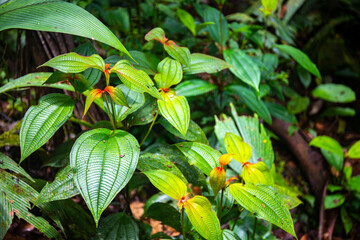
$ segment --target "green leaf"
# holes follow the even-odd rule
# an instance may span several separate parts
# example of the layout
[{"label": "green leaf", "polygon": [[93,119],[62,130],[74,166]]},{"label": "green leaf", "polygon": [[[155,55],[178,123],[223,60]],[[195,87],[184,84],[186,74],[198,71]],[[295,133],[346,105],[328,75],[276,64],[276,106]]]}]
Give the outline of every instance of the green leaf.
[{"label": "green leaf", "polygon": [[153,170],[162,170],[167,171],[172,173],[181,179],[183,182],[188,183],[187,179],[186,179],[182,173],[178,168],[168,157],[164,156],[164,154],[146,152],[141,154],[138,162],[137,169],[143,172],[145,172]]},{"label": "green leaf", "polygon": [[219,159],[221,155],[218,151],[207,145],[202,143],[192,142],[185,142],[176,144],[175,145],[186,157],[189,163],[189,164],[194,165],[197,167],[207,175],[210,175],[210,172],[214,169],[212,168],[218,167],[220,166],[219,161]]},{"label": "green leaf", "polygon": [[42,72],[40,73],[31,73],[19,78],[12,80],[0,87],[0,94],[14,89],[19,90],[20,88],[35,87],[48,87],[62,89],[72,91],[75,89],[71,86],[66,84],[44,84],[48,78],[52,75],[52,73]]},{"label": "green leaf", "polygon": [[54,94],[49,94],[41,98],[38,106],[33,106],[29,108],[24,117],[20,132],[20,138],[21,158],[20,163],[27,157],[47,142],[55,133],[68,119],[72,114],[75,103],[71,97],[63,94],[53,93]]},{"label": "green leaf", "polygon": [[56,69],[62,72],[67,73],[79,73],[84,71],[89,68],[94,68],[103,71],[105,71],[105,63],[103,59],[97,54],[94,54],[90,56],[83,56],[73,52],[65,54],[61,55],[60,55],[53,58],[48,61],[40,66],[38,67],[48,66]]},{"label": "green leaf", "polygon": [[77,188],[74,183],[74,173],[71,168],[70,166],[67,166],[61,170],[57,173],[55,178],[53,182],[49,184],[48,182],[43,189],[41,191],[36,201],[36,205],[38,205],[42,203],[47,202],[58,200],[67,199],[79,194],[79,190]]},{"label": "green leaf", "polygon": [[348,214],[345,207],[343,207],[345,206],[341,207],[340,211],[341,219],[343,223],[345,230],[346,234],[350,234],[349,233],[353,227],[353,223],[351,218]]},{"label": "green leaf", "polygon": [[307,97],[297,96],[293,96],[288,103],[287,107],[289,112],[293,114],[298,114],[302,112],[306,111],[310,103],[310,99]]},{"label": "green leaf", "polygon": [[356,99],[355,92],[350,88],[344,85],[340,84],[337,84],[329,83],[327,84],[322,84],[316,87],[312,92],[313,96],[327,101],[339,103],[346,103],[354,101]]},{"label": "green leaf", "polygon": [[308,88],[310,86],[311,82],[311,77],[310,73],[306,70],[300,65],[297,65],[296,70],[297,68],[297,72],[301,82],[305,88]]},{"label": "green leaf", "polygon": [[162,92],[162,98],[165,100],[157,100],[158,106],[162,116],[184,136],[186,136],[188,129],[190,121],[190,108],[187,101],[186,97],[182,96],[177,96],[173,90],[166,93]]},{"label": "green leaf", "polygon": [[95,129],[84,133],[77,139],[70,154],[70,166],[75,172],[75,183],[79,190],[94,218],[97,226],[101,214],[114,198],[127,184],[136,168],[140,152],[139,145],[135,137],[124,131],[118,130],[112,131],[108,129]]},{"label": "green leaf", "polygon": [[148,41],[156,40],[162,43],[166,43],[164,42],[168,39],[165,37],[165,33],[163,29],[161,28],[154,28],[145,35],[145,40]]},{"label": "green leaf", "polygon": [[219,212],[221,206],[222,210],[222,217],[223,217],[228,213],[230,212],[232,207],[233,207],[235,201],[232,195],[230,194],[229,189],[230,188],[225,188],[224,191],[223,198],[221,201],[221,194],[218,194],[215,199],[215,202],[216,212]]},{"label": "green leaf", "polygon": [[356,191],[360,193],[360,175],[356,175],[358,176],[353,177],[348,180],[348,188],[352,191]]},{"label": "green leaf", "polygon": [[134,125],[145,125],[153,121],[154,118],[156,114],[155,112],[157,108],[157,104],[156,99],[146,94],[145,97],[145,103],[136,111],[130,114],[128,118],[129,124]]},{"label": "green leaf", "polygon": [[297,198],[297,196],[296,192],[291,189],[293,188],[281,186],[275,185],[274,188],[279,197],[283,202],[285,205],[289,210],[294,208],[301,204],[303,202]]},{"label": "green leaf", "polygon": [[170,40],[163,44],[163,46],[166,52],[172,57],[177,60],[184,65],[188,67],[190,67],[190,53],[189,49],[185,47],[181,47],[177,45],[174,41]]},{"label": "green leaf", "polygon": [[108,86],[103,90],[106,91],[108,94],[109,92],[110,97],[113,101],[116,104],[124,106],[129,107],[127,100],[125,96],[121,90],[121,89],[112,86]]},{"label": "green leaf", "polygon": [[335,153],[321,148],[321,152],[325,159],[326,159],[330,166],[334,167],[337,171],[341,171],[343,167],[344,161],[344,157],[343,155],[339,155]]},{"label": "green leaf", "polygon": [[60,71],[56,71],[48,78],[44,84],[49,84],[56,83],[62,81],[69,81],[76,90],[81,93],[85,91],[91,87],[90,84],[86,78],[81,74],[64,73]]},{"label": "green leaf", "polygon": [[216,24],[213,22],[203,22],[205,23],[201,23],[197,25],[196,24],[195,30],[197,35],[202,29],[203,29],[210,25]]},{"label": "green leaf", "polygon": [[270,102],[265,102],[265,104],[267,108],[271,114],[273,116],[287,122],[296,124],[297,123],[297,119],[296,118],[293,114],[289,113],[285,107],[279,104]]},{"label": "green leaf", "polygon": [[161,97],[158,91],[154,86],[154,84],[150,77],[143,71],[141,70],[136,70],[129,61],[125,60],[121,60],[115,64],[111,69],[111,73],[115,72],[121,81],[133,91],[141,93],[145,93],[144,92],[148,93],[153,97],[161,99]]},{"label": "green leaf", "polygon": [[272,123],[272,121],[270,113],[263,101],[251,90],[247,88],[240,85],[232,85],[228,87],[227,86],[226,90],[229,90],[240,97],[250,109],[256,113],[266,122],[270,124]]},{"label": "green leaf", "polygon": [[[225,46],[227,41],[229,37],[229,32],[227,20],[225,18],[222,13],[220,13],[217,9],[207,6],[203,14],[204,21],[207,22],[211,22],[215,23],[212,25],[208,25],[207,28],[209,32],[211,37],[218,43],[222,46]],[[220,23],[220,19],[218,18],[221,18],[221,25]]]},{"label": "green leaf", "polygon": [[128,216],[124,213],[116,213],[108,216],[102,221],[98,229],[94,239],[97,240],[107,239],[111,239],[126,240],[126,239],[139,240],[139,229],[137,224]]},{"label": "green leaf", "polygon": [[83,117],[85,116],[92,103],[97,99],[102,97],[103,93],[103,91],[99,89],[95,89],[91,90],[86,99],[84,110]]},{"label": "green leaf", "polygon": [[189,67],[185,66],[184,69],[185,74],[194,74],[203,73],[205,72],[210,74],[219,72],[223,70],[231,67],[231,65],[223,60],[209,55],[198,53],[192,53],[190,57],[190,65]]},{"label": "green leaf", "polygon": [[255,90],[259,92],[259,86],[261,75],[261,74],[260,70],[258,66],[246,53],[239,49],[229,49],[224,51],[224,57],[227,62],[233,66],[231,68],[230,66],[230,71],[238,78],[242,81],[254,88]]},{"label": "green leaf", "polygon": [[263,8],[264,9],[260,9],[264,14],[266,16],[272,15],[271,14],[276,8],[278,0],[261,0],[261,1]]},{"label": "green leaf", "polygon": [[163,225],[167,225],[174,228],[176,230],[181,232],[180,214],[178,210],[177,210],[172,206],[166,203],[164,203],[158,202],[153,204],[148,208],[144,214],[144,217],[146,217],[160,221]]},{"label": "green leaf", "polygon": [[209,183],[215,197],[217,196],[220,190],[224,188],[226,181],[226,174],[224,169],[222,168],[224,167],[216,167],[210,172],[209,177]]},{"label": "green leaf", "polygon": [[232,104],[230,105],[233,117],[244,141],[249,144],[252,150],[252,155],[250,161],[251,163],[255,163],[261,160],[271,169],[274,159],[274,153],[271,141],[267,134],[265,129],[262,123],[259,123],[259,119],[256,116],[254,117],[243,116],[239,117],[236,112],[234,107]]},{"label": "green leaf", "polygon": [[159,63],[157,69],[159,73],[154,76],[154,79],[156,83],[158,88],[162,88],[166,89],[172,87],[170,86],[178,84],[181,81],[183,76],[182,67],[179,61],[167,57]]},{"label": "green leaf", "polygon": [[252,149],[249,144],[244,141],[241,137],[235,134],[231,133],[226,133],[224,140],[225,148],[226,146],[227,153],[232,154],[234,154],[234,159],[242,164],[246,163],[251,157],[252,155]]},{"label": "green leaf", "polygon": [[181,95],[187,97],[189,97],[201,95],[212,91],[218,88],[214,85],[206,81],[202,80],[186,80],[175,87],[176,93],[177,95]]},{"label": "green leaf", "polygon": [[308,144],[311,146],[317,147],[334,153],[340,156],[343,156],[343,151],[341,145],[334,139],[330,137],[326,136],[318,136],[311,140],[312,141]]},{"label": "green leaf", "polygon": [[99,41],[109,45],[130,56],[128,52],[115,35],[102,23],[87,11],[82,8],[70,3],[60,1],[44,0],[31,0],[19,2],[15,0],[1,6],[0,13],[0,31],[7,29],[16,28],[44,31],[65,33],[84,37]]},{"label": "green leaf", "polygon": [[243,166],[242,172],[242,176],[246,184],[252,184],[256,186],[256,185],[260,184],[265,185],[274,186],[274,181],[269,169],[265,163],[263,162],[259,162],[255,164],[249,163],[245,163]]},{"label": "green leaf", "polygon": [[348,152],[348,156],[349,158],[353,158],[355,159],[360,158],[360,140],[358,141],[350,147],[349,151]]},{"label": "green leaf", "polygon": [[335,208],[342,205],[345,201],[345,196],[341,194],[332,194],[334,195],[329,195],[325,196],[324,204],[324,208],[326,209],[330,209]]},{"label": "green leaf", "polygon": [[179,8],[177,10],[177,15],[182,23],[189,29],[194,36],[196,35],[196,26],[195,21],[192,15],[188,13],[188,12]]},{"label": "green leaf", "polygon": [[220,222],[215,213],[211,208],[211,204],[207,198],[203,196],[198,196],[198,195],[184,202],[184,207],[188,217],[191,223],[195,229],[200,235],[206,239],[218,240],[222,239],[221,232]]},{"label": "green leaf", "polygon": [[356,115],[356,114],[355,110],[351,108],[337,107],[330,107],[332,108],[327,108],[322,114],[322,116],[337,116],[352,117]]},{"label": "green leaf", "polygon": [[[226,152],[224,141],[225,136],[227,132],[233,133],[237,135],[241,135],[240,134],[232,118],[225,115],[226,114],[221,114],[220,116],[220,120],[216,115],[215,118],[215,133],[220,145],[221,152]],[[230,164],[234,162],[237,163],[236,161],[232,161]]]},{"label": "green leaf", "polygon": [[0,192],[0,211],[1,215],[0,222],[0,239],[3,239],[7,231],[10,227],[12,223],[14,213],[11,205],[7,199],[6,194],[5,192]]},{"label": "green leaf", "polygon": [[[144,105],[145,101],[145,97],[143,93],[139,93],[131,90],[125,84],[121,84],[115,87],[120,90],[121,90],[125,97],[127,102],[128,106],[121,105],[115,104],[114,109],[115,115],[115,119],[117,122],[121,122],[123,120],[130,114],[134,112]],[[110,111],[112,114],[112,109],[110,106]],[[106,106],[104,103],[104,107],[106,108]]]},{"label": "green leaf", "polygon": [[143,173],[148,177],[152,184],[162,192],[167,195],[175,199],[176,200],[180,200],[188,195],[187,188],[186,184],[179,177],[172,173],[168,171],[162,170],[150,170],[152,171],[147,171]]},{"label": "green leaf", "polygon": [[234,232],[228,229],[224,229],[223,228],[222,233],[223,240],[241,240]]},{"label": "green leaf", "polygon": [[208,141],[205,134],[201,128],[192,120],[190,120],[190,122],[188,130],[185,136],[184,136],[169,123],[165,118],[161,118],[159,121],[159,122],[166,130],[175,135],[175,136],[180,138],[186,140],[193,142],[198,142],[206,144],[208,144]]},{"label": "green leaf", "polygon": [[282,201],[270,187],[262,186],[244,185],[237,183],[230,185],[230,192],[237,202],[243,207],[250,212],[255,214],[257,218],[258,217],[265,220],[270,222],[281,228],[292,235],[296,237],[293,223],[290,212],[286,207]]},{"label": "green leaf", "polygon": [[22,168],[13,160],[4,154],[0,152],[0,169],[6,169],[16,173],[20,174],[24,176],[33,182],[34,182],[34,179]]},{"label": "green leaf", "polygon": [[321,79],[321,75],[318,69],[315,64],[311,61],[307,55],[300,50],[296,48],[289,45],[276,45],[273,47],[275,47],[281,51],[289,55],[305,69],[317,77]]}]

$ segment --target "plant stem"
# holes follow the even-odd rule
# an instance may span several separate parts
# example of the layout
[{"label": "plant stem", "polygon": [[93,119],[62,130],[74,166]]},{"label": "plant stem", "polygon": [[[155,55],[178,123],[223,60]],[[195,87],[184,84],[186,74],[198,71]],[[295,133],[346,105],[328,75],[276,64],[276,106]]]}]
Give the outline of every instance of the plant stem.
[{"label": "plant stem", "polygon": [[181,213],[182,219],[182,230],[183,240],[186,240],[186,235],[184,223],[185,214],[185,210],[186,209],[182,208],[182,215]]},{"label": "plant stem", "polygon": [[158,109],[156,112],[156,114],[153,120],[153,121],[150,126],[148,130],[148,131],[143,139],[140,144],[140,148],[141,147],[143,143],[144,143],[148,136],[157,118],[159,111]]},{"label": "plant stem", "polygon": [[255,240],[256,227],[257,223],[257,219],[255,216],[255,219],[253,229],[252,239]]},{"label": "plant stem", "polygon": [[103,100],[104,98],[108,111],[108,115],[111,122],[113,126],[114,130],[116,130],[115,124],[112,117],[112,114],[110,114],[110,109],[109,104],[107,98],[107,96],[105,95],[103,95]]},{"label": "plant stem", "polygon": [[83,125],[89,128],[93,128],[93,125],[90,123],[86,121],[78,119],[74,117],[71,117],[69,120],[72,122],[82,125]]},{"label": "plant stem", "polygon": [[218,216],[220,224],[221,224],[222,212],[223,204],[224,190],[223,188],[221,191],[220,206],[219,212],[219,216]]}]

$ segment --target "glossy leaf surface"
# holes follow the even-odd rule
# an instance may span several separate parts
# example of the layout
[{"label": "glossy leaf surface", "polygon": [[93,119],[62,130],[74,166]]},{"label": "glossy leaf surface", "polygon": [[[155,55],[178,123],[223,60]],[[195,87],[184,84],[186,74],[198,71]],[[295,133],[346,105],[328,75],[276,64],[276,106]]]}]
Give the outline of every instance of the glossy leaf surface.
[{"label": "glossy leaf surface", "polygon": [[211,204],[207,198],[203,196],[198,196],[198,195],[188,200],[184,203],[184,207],[186,211],[188,217],[191,223],[195,229],[200,235],[206,239],[218,240],[222,240],[221,232],[220,223],[215,213],[211,208]]},{"label": "glossy leaf surface", "polygon": [[166,89],[172,87],[170,86],[175,85],[177,84],[181,81],[183,76],[182,67],[179,61],[171,59],[172,58],[167,57],[159,63],[157,69],[159,73],[155,75],[154,79],[156,83],[158,88],[162,88]]},{"label": "glossy leaf surface", "polygon": [[181,47],[177,45],[174,41],[170,40],[163,44],[163,46],[166,52],[172,57],[177,60],[182,64],[188,67],[190,66],[190,53],[189,49],[185,47]]},{"label": "glossy leaf surface", "polygon": [[348,152],[348,157],[351,158],[355,158],[353,159],[360,158],[360,140],[358,141],[351,146]]},{"label": "glossy leaf surface", "polygon": [[75,172],[75,183],[94,217],[96,223],[98,223],[101,214],[114,198],[127,184],[136,168],[140,152],[139,145],[135,137],[128,133],[120,130],[112,131],[108,129],[95,129],[84,133],[77,139],[70,153],[70,166]]},{"label": "glossy leaf surface", "polygon": [[250,145],[243,141],[243,139],[239,136],[232,133],[226,133],[224,140],[224,142],[226,149],[229,154],[234,154],[233,158],[239,162],[243,164],[245,163],[251,158],[252,154],[252,150],[250,146]]},{"label": "glossy leaf surface", "polygon": [[72,114],[75,103],[71,97],[60,93],[47,94],[39,100],[39,105],[30,107],[24,117],[20,132],[21,162],[27,157],[47,142],[55,133],[68,119]]},{"label": "glossy leaf surface", "polygon": [[214,90],[217,88],[216,86],[206,81],[202,80],[188,80],[181,83],[175,87],[176,93],[177,95],[181,95],[187,97],[196,96],[200,95],[205,94]]},{"label": "glossy leaf surface", "polygon": [[162,192],[167,195],[175,199],[176,200],[180,200],[187,195],[187,187],[186,185],[179,177],[172,173],[164,170],[150,170],[152,171],[147,171],[143,173],[148,177],[152,184]]},{"label": "glossy leaf surface", "polygon": [[85,116],[92,103],[97,99],[102,97],[103,93],[103,91],[99,89],[95,89],[91,90],[86,99],[84,110],[83,116]]},{"label": "glossy leaf surface", "polygon": [[195,165],[197,167],[207,175],[210,175],[210,173],[215,167],[219,167],[220,166],[219,161],[219,159],[221,155],[218,151],[207,145],[202,143],[193,142],[193,143],[188,142],[184,142],[182,143],[175,144],[175,145],[186,157],[188,161],[191,165]]},{"label": "glossy leaf surface", "polygon": [[163,43],[168,39],[165,37],[165,33],[163,29],[161,28],[154,28],[145,35],[145,40],[148,41],[156,40],[162,43]]},{"label": "glossy leaf surface", "polygon": [[229,49],[225,51],[224,52],[224,57],[227,62],[233,66],[231,68],[230,66],[230,71],[238,78],[242,81],[254,88],[255,90],[259,92],[259,88],[260,78],[261,76],[259,67],[257,65],[246,53],[239,49]]},{"label": "glossy leaf surface", "polygon": [[320,148],[321,148],[334,153],[341,156],[343,155],[343,151],[341,145],[334,139],[330,137],[326,136],[319,136],[315,138],[309,143],[310,146],[314,146]]},{"label": "glossy leaf surface", "polygon": [[186,97],[182,96],[177,96],[173,90],[166,93],[162,92],[161,95],[164,100],[159,100],[157,101],[160,112],[165,119],[173,126],[185,137],[188,130],[190,119],[190,108],[187,101]]},{"label": "glossy leaf surface", "polygon": [[326,84],[322,84],[317,87],[312,91],[312,95],[318,98],[328,101],[338,103],[346,103],[354,101],[356,98],[355,92],[350,88],[347,86],[341,84],[337,84],[330,83]]},{"label": "glossy leaf surface", "polygon": [[[217,9],[210,7],[206,7],[206,8],[203,15],[205,23],[206,22],[213,22],[214,24],[206,26],[209,32],[211,37],[218,43],[222,46],[226,46],[225,45],[229,37],[229,32],[227,20],[225,18]],[[221,18],[221,25],[220,22],[220,16]]]},{"label": "glossy leaf surface", "polygon": [[265,163],[263,162],[259,162],[255,164],[249,163],[245,163],[242,170],[242,176],[246,184],[252,184],[256,186],[258,184],[273,186],[274,186],[274,181],[269,169]]},{"label": "glossy leaf surface", "polygon": [[294,236],[296,236],[292,219],[289,210],[287,209],[282,201],[275,193],[271,188],[264,186],[259,185],[255,187],[251,185],[244,185],[237,183],[230,185],[230,192],[237,202],[243,207],[250,212],[263,219],[272,223],[286,231]]},{"label": "glossy leaf surface", "polygon": [[130,56],[128,52],[115,35],[102,23],[91,14],[82,8],[70,3],[61,1],[43,0],[30,0],[28,1],[12,1],[3,6],[0,10],[0,31],[7,29],[16,28],[44,31],[65,33],[84,37],[102,42],[107,44]]},{"label": "glossy leaf surface", "polygon": [[16,173],[20,174],[24,176],[30,180],[34,182],[34,179],[22,168],[13,160],[4,154],[0,152],[0,169],[9,170]]},{"label": "glossy leaf surface", "polygon": [[184,70],[185,74],[194,74],[203,73],[205,72],[210,74],[219,72],[223,70],[231,67],[231,65],[223,60],[212,56],[200,53],[192,53],[190,57],[190,66],[188,67],[184,67]]},{"label": "glossy leaf surface", "polygon": [[108,94],[109,92],[110,97],[116,104],[124,106],[129,107],[127,100],[125,96],[122,91],[118,88],[112,86],[108,86],[103,90],[106,91]]},{"label": "glossy leaf surface", "polygon": [[192,15],[186,11],[179,8],[178,10],[177,8],[177,15],[182,23],[189,29],[194,36],[196,35],[196,26],[195,21]]},{"label": "glossy leaf surface", "polygon": [[215,167],[210,173],[209,178],[209,182],[212,189],[215,197],[216,197],[220,190],[225,186],[226,180],[226,174],[224,169],[222,168],[224,167]]},{"label": "glossy leaf surface", "polygon": [[145,103],[136,111],[129,115],[128,120],[129,118],[129,123],[132,125],[145,125],[153,121],[154,117],[155,117],[157,108],[157,104],[156,99],[155,99],[149,95],[145,94]]}]

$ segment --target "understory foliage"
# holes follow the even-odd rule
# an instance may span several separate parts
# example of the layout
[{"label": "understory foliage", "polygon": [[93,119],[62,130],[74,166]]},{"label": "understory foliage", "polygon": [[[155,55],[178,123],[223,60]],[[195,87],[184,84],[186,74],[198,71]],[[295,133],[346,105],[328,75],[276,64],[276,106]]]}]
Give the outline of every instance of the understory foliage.
[{"label": "understory foliage", "polygon": [[[272,227],[281,229],[298,239],[290,210],[303,203],[298,197],[304,194],[285,180],[276,168],[272,137],[278,138],[265,127],[271,124],[274,117],[290,123],[289,134],[299,128],[298,120],[306,111],[310,103],[310,96],[303,96],[289,86],[289,74],[295,74],[304,88],[316,84],[311,93],[312,97],[328,102],[325,112],[342,116],[355,116],[355,109],[330,104],[351,102],[356,99],[354,91],[342,84],[322,82],[322,74],[308,56],[295,45],[296,28],[288,24],[304,1],[288,1],[285,15],[279,18],[284,1],[270,0],[258,1],[246,11],[223,16],[222,9],[228,3],[223,0],[216,0],[216,8],[196,1],[148,1],[105,11],[97,1],[81,2],[86,10],[72,3],[48,0],[34,0],[22,1],[10,0],[0,4],[0,31],[14,28],[65,33],[93,40],[81,44],[71,52],[59,55],[38,66],[52,68],[54,72],[34,72],[6,82],[0,87],[0,94],[21,91],[30,87],[58,89],[43,96],[27,110],[19,124],[19,131],[7,132],[5,146],[20,146],[20,158],[18,162],[0,152],[0,239],[4,238],[15,216],[28,222],[49,238],[92,239],[240,239],[258,238],[275,239],[271,232]],[[341,207],[341,217],[347,234],[351,231],[353,217],[344,201],[349,196],[359,197],[359,176],[352,176],[350,167],[344,166],[344,158],[360,158],[360,145],[358,141],[345,156],[341,145],[333,138],[326,136],[316,136],[309,145],[319,148],[327,161],[343,177],[330,187],[333,193],[325,197],[325,209]],[[174,229],[177,235],[172,237],[162,232],[151,235],[151,227],[131,214],[130,199],[134,191],[146,193],[150,191],[152,195],[145,198],[144,216],[158,220]],[[52,182],[34,178],[22,166],[38,152],[45,153],[47,159],[43,166],[57,172]],[[63,129],[71,129],[72,135],[48,154],[44,145]],[[96,108],[103,112],[106,118],[96,122],[91,110]],[[117,29],[114,33],[91,13],[110,24],[114,19]],[[126,47],[118,40],[119,31],[127,35]],[[120,205],[119,211],[109,214],[109,204]],[[139,14],[140,9],[145,14],[132,23],[131,13]],[[100,46],[92,44],[104,44],[105,54],[97,52]],[[77,116],[74,110],[80,106],[81,115]],[[187,38],[172,38],[180,33]],[[304,199],[311,202],[312,196],[308,195]],[[120,195],[126,204],[119,203]]]}]

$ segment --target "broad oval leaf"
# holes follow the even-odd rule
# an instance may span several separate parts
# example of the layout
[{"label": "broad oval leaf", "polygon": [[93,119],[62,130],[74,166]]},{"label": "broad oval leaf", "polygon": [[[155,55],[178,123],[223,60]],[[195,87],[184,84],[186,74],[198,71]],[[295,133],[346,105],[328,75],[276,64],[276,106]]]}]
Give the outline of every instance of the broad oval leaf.
[{"label": "broad oval leaf", "polygon": [[358,141],[350,147],[349,151],[348,152],[348,156],[349,158],[353,158],[355,159],[360,158],[360,140]]},{"label": "broad oval leaf", "polygon": [[225,171],[222,166],[221,167],[217,167],[212,170],[209,175],[209,182],[214,195],[216,197],[220,190],[225,186],[226,180],[226,175]]},{"label": "broad oval leaf", "polygon": [[177,95],[181,95],[187,97],[196,96],[204,94],[212,91],[216,89],[218,87],[206,81],[202,80],[186,80],[175,87],[176,93]]},{"label": "broad oval leaf", "polygon": [[[218,43],[221,45],[219,46],[225,46],[229,36],[229,32],[227,20],[225,18],[222,13],[220,13],[217,9],[207,6],[205,10],[203,15],[205,23],[206,22],[212,22],[215,24],[208,25],[207,28],[209,32],[211,37]],[[220,22],[220,17],[221,19],[221,25]]]},{"label": "broad oval leaf", "polygon": [[120,105],[124,106],[129,107],[127,100],[125,96],[121,90],[121,89],[112,86],[108,86],[104,89],[104,93],[105,92],[109,93],[110,97],[113,101],[115,103],[119,105]]},{"label": "broad oval leaf", "polygon": [[103,59],[97,54],[94,54],[90,56],[84,56],[80,55],[77,53],[72,52],[66,54],[60,55],[53,58],[48,61],[40,66],[38,67],[48,66],[58,70],[65,73],[79,73],[84,71],[89,68],[94,68],[103,71],[105,70],[105,63]]},{"label": "broad oval leaf", "polygon": [[188,160],[189,164],[194,165],[197,167],[207,175],[210,175],[210,173],[215,167],[219,167],[220,166],[219,159],[221,155],[219,152],[208,145],[202,143],[194,142],[182,142],[184,143],[179,143],[174,145],[185,155]]},{"label": "broad oval leaf", "polygon": [[194,197],[185,201],[184,206],[188,217],[191,223],[195,229],[200,235],[206,239],[218,240],[222,239],[220,223],[217,217],[215,212],[211,208],[211,204],[207,198],[203,196],[198,196],[198,195]]},{"label": "broad oval leaf", "polygon": [[179,8],[177,10],[177,15],[182,23],[189,29],[194,36],[196,35],[196,26],[195,21],[192,15],[186,11]]},{"label": "broad oval leaf", "polygon": [[241,240],[234,232],[228,229],[224,229],[223,228],[222,233],[223,240]]},{"label": "broad oval leaf", "polygon": [[185,47],[181,47],[177,45],[174,41],[170,40],[163,44],[163,46],[166,52],[172,57],[177,60],[184,65],[188,67],[190,67],[190,53],[189,49]]},{"label": "broad oval leaf", "polygon": [[198,53],[192,53],[190,57],[190,65],[189,67],[185,66],[184,69],[185,74],[194,74],[203,73],[205,72],[210,74],[219,72],[223,70],[231,67],[231,65],[223,60],[209,55]]},{"label": "broad oval leaf", "polygon": [[246,184],[254,184],[255,186],[258,184],[273,186],[274,186],[274,181],[269,169],[265,163],[263,162],[259,162],[255,164],[253,164],[249,162],[248,162],[243,165],[242,174],[242,176]]},{"label": "broad oval leaf", "polygon": [[162,92],[162,98],[165,100],[159,100],[157,101],[159,109],[163,117],[173,126],[185,137],[188,129],[190,121],[190,108],[187,101],[186,97],[182,96],[177,96],[173,90],[166,93]]},{"label": "broad oval leaf", "polygon": [[49,94],[43,97],[39,100],[39,105],[30,107],[24,117],[20,132],[21,162],[27,157],[47,142],[55,133],[68,119],[72,114],[75,103],[71,97],[63,94],[53,93],[54,94]]},{"label": "broad oval leaf", "polygon": [[125,60],[121,60],[115,64],[111,69],[111,73],[116,73],[120,80],[128,87],[133,91],[141,93],[147,92],[148,93],[153,97],[161,99],[161,97],[158,91],[154,86],[154,84],[150,77],[144,72],[145,71],[135,69],[129,61]]},{"label": "broad oval leaf", "polygon": [[152,184],[162,192],[167,195],[175,199],[176,200],[180,200],[186,197],[188,193],[187,192],[187,187],[186,185],[179,177],[172,173],[168,171],[162,170],[150,170],[152,171],[147,171],[143,173],[148,177]]},{"label": "broad oval leaf", "polygon": [[227,62],[233,66],[231,68],[230,66],[230,71],[238,78],[242,81],[254,88],[258,93],[259,91],[259,86],[261,75],[261,74],[260,70],[258,66],[246,53],[239,49],[229,49],[224,51],[224,57]]},{"label": "broad oval leaf", "polygon": [[74,180],[74,173],[71,168],[70,166],[67,166],[61,170],[57,173],[55,178],[53,182],[49,184],[49,183],[46,184],[41,191],[36,201],[36,205],[38,205],[42,203],[47,202],[58,200],[67,199],[79,194],[79,191],[75,185]]},{"label": "broad oval leaf", "polygon": [[321,75],[318,69],[315,64],[311,61],[307,55],[300,50],[296,48],[289,45],[275,45],[274,47],[287,54],[288,54],[305,69],[317,77],[321,79]]},{"label": "broad oval leaf", "polygon": [[340,84],[337,84],[329,83],[327,84],[322,84],[318,86],[312,91],[312,95],[318,98],[320,98],[327,101],[339,103],[346,103],[354,101],[356,98],[355,92],[350,88],[344,85]]},{"label": "broad oval leaf", "polygon": [[16,28],[44,31],[65,33],[85,37],[105,43],[115,48],[131,57],[126,49],[112,32],[102,23],[87,11],[82,8],[70,3],[60,1],[44,0],[38,0],[36,1],[12,1],[2,5],[0,12],[0,31],[7,29]]},{"label": "broad oval leaf", "polygon": [[4,154],[0,152],[0,169],[7,169],[13,172],[20,174],[24,176],[33,182],[35,182],[33,178],[22,168],[13,160]]},{"label": "broad oval leaf", "polygon": [[226,149],[229,154],[234,154],[233,158],[239,162],[243,164],[245,163],[251,158],[252,154],[252,148],[246,142],[245,143],[241,137],[232,133],[226,133],[224,140],[224,142]]},{"label": "broad oval leaf", "polygon": [[182,67],[179,61],[171,59],[172,58],[167,57],[159,63],[157,69],[159,73],[155,75],[154,79],[157,84],[157,87],[166,89],[172,87],[170,86],[175,85],[177,84],[181,81],[183,76]]},{"label": "broad oval leaf", "polygon": [[134,240],[139,240],[139,229],[137,224],[128,216],[123,212],[119,213],[112,214],[108,216],[101,222],[99,227],[93,240],[113,239],[120,240],[125,240],[129,239]]},{"label": "broad oval leaf", "polygon": [[293,223],[290,212],[286,207],[282,201],[270,187],[262,186],[244,185],[237,183],[230,185],[229,189],[231,194],[240,205],[250,212],[263,219],[272,223],[281,228],[292,235],[296,237]]},{"label": "broad oval leaf", "polygon": [[275,10],[278,2],[277,0],[261,0],[261,2],[263,7],[264,8],[260,9],[264,14],[267,17]]},{"label": "broad oval leaf", "polygon": [[136,111],[129,115],[128,119],[128,123],[132,125],[145,125],[153,121],[154,117],[155,117],[157,108],[157,104],[156,99],[147,94],[145,94],[145,103]]},{"label": "broad oval leaf", "polygon": [[326,209],[330,209],[338,207],[342,205],[345,201],[345,196],[343,194],[337,193],[339,194],[334,194],[325,196],[324,204],[324,208]]},{"label": "broad oval leaf", "polygon": [[341,156],[343,155],[343,151],[341,145],[334,139],[328,136],[319,136],[312,139],[312,140],[309,144],[310,146],[314,146],[334,153]]},{"label": "broad oval leaf", "polygon": [[83,134],[78,138],[74,144],[70,154],[70,165],[75,172],[74,180],[89,209],[92,213],[97,225],[101,214],[114,198],[127,184],[136,168],[140,152],[139,145],[135,137],[124,131],[118,130],[112,131],[108,129],[94,129]]},{"label": "broad oval leaf", "polygon": [[151,30],[145,35],[145,40],[148,41],[156,40],[162,43],[166,43],[164,42],[168,39],[165,37],[165,33],[163,29],[161,28],[155,28]]}]

